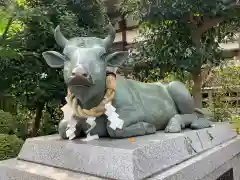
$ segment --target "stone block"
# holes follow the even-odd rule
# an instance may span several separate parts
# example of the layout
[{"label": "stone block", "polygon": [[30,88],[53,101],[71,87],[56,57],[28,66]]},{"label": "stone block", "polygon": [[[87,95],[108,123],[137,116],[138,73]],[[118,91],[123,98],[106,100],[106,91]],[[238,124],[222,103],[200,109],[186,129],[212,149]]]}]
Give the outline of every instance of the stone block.
[{"label": "stone block", "polygon": [[236,134],[228,124],[217,124],[215,127],[192,131],[187,130],[182,133],[172,134],[168,134],[161,132],[151,135],[139,137],[136,137],[134,142],[130,142],[129,139],[102,139],[85,142],[78,139],[72,141],[64,140],[60,140],[58,135],[28,139],[25,143],[18,157],[18,159],[27,161],[65,169],[81,173],[85,173],[101,177],[123,180],[138,180],[146,178],[182,162],[198,154],[234,138]]},{"label": "stone block", "polygon": [[3,180],[102,180],[104,179],[100,178],[92,176],[65,170],[57,168],[47,166],[33,163],[14,159],[9,159],[11,160],[1,161],[0,164],[0,179]]},{"label": "stone block", "polygon": [[151,180],[215,180],[227,171],[232,168],[234,173],[234,180],[239,180],[240,178],[239,167],[240,169],[240,136],[224,143],[195,156],[188,160],[176,165],[169,169],[157,175],[152,177]]}]

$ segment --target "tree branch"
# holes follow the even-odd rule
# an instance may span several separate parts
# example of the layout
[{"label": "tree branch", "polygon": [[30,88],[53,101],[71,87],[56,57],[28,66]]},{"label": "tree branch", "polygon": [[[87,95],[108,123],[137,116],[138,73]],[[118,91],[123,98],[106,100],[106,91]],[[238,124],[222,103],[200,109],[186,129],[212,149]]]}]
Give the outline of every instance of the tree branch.
[{"label": "tree branch", "polygon": [[10,17],[8,20],[8,22],[6,27],[2,35],[2,39],[4,39],[5,40],[10,27],[13,21],[13,17]]},{"label": "tree branch", "polygon": [[203,33],[215,26],[224,21],[225,19],[224,17],[220,17],[212,18],[204,17],[203,20],[204,20],[202,25],[198,26],[196,29],[192,28],[191,32],[192,40],[196,46],[199,46],[200,44],[200,40]]},{"label": "tree branch", "polygon": [[213,27],[217,25],[225,20],[225,18],[223,17],[211,18],[205,17],[203,18],[204,22],[203,25],[199,27],[197,31],[201,34],[202,34]]},{"label": "tree branch", "polygon": [[191,24],[193,24],[197,26],[198,22],[195,20],[194,19],[193,13],[190,12],[189,17],[189,19],[187,20],[189,20]]}]

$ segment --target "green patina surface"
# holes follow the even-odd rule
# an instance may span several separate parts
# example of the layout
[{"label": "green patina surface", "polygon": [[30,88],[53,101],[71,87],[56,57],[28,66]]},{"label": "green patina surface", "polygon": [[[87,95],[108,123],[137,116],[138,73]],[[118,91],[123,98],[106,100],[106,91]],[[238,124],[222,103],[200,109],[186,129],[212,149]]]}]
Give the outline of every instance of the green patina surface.
[{"label": "green patina surface", "polygon": [[[106,116],[104,115],[96,119],[97,126],[91,132],[91,134],[97,134],[100,136],[109,136],[115,138],[123,138],[149,134],[155,133],[158,130],[164,130],[169,133],[176,133],[187,127],[194,129],[206,128],[211,126],[211,122],[201,113],[201,110],[195,110],[193,100],[185,85],[180,82],[174,81],[167,84],[161,83],[144,83],[127,79],[117,75],[117,84],[115,97],[113,103],[119,116],[124,122],[123,128],[114,130],[109,127],[109,123]],[[99,104],[103,98],[105,92],[106,72],[108,67],[119,67],[128,59],[128,52],[116,52],[109,55],[106,52],[113,42],[115,37],[115,32],[112,26],[109,27],[110,32],[108,36],[104,39],[93,37],[76,37],[69,40],[64,37],[60,31],[59,27],[56,28],[55,33],[56,42],[63,48],[63,54],[53,51],[49,51],[42,53],[48,65],[54,68],[64,68],[64,78],[66,83],[78,100],[79,104],[82,108],[89,109]],[[79,119],[76,132],[76,136],[81,136],[85,130],[89,128],[84,119]],[[59,133],[65,139],[66,133],[68,121],[65,119],[59,124]]]}]

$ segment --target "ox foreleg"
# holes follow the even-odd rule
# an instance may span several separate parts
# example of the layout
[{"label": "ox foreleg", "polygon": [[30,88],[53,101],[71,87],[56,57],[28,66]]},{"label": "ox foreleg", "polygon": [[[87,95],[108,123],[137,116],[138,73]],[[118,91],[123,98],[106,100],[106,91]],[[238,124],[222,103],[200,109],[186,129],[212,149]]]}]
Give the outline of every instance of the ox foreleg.
[{"label": "ox foreleg", "polygon": [[168,133],[177,133],[181,132],[182,129],[185,128],[186,125],[183,120],[181,116],[182,115],[176,114],[178,115],[173,116],[168,123],[168,124],[165,129],[165,132]]},{"label": "ox foreleg", "polygon": [[[61,120],[59,124],[58,129],[59,134],[62,139],[68,139],[67,135],[66,134],[67,129],[68,131],[68,127],[69,121],[64,119],[62,120]],[[83,136],[82,125],[79,120],[76,126],[76,129],[74,133],[75,133],[75,137],[81,137]]]},{"label": "ox foreleg", "polygon": [[130,125],[126,127],[121,128],[123,129],[118,129],[114,130],[109,127],[109,123],[108,126],[108,132],[110,136],[110,137],[117,138],[127,138],[137,136],[141,136],[149,134],[154,134],[156,131],[156,129],[154,125],[144,122],[137,122],[137,123]]}]

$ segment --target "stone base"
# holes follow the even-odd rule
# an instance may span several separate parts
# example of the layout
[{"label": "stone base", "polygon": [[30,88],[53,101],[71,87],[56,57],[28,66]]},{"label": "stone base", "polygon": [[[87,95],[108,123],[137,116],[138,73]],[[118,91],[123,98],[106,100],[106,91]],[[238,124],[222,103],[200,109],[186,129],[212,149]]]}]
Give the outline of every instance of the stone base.
[{"label": "stone base", "polygon": [[99,178],[95,177],[66,170],[61,169],[38,164],[14,159],[4,161],[0,162],[0,180],[102,180]]},{"label": "stone base", "polygon": [[[201,154],[179,164],[150,178],[146,178],[145,180],[216,180],[226,172],[232,169],[233,171],[233,176],[234,180],[240,180],[240,155],[239,151],[240,145],[240,137],[231,140]],[[13,159],[0,162],[0,179],[3,180],[104,180],[108,178],[101,178],[80,173],[52,167],[24,161]],[[218,180],[232,180],[231,177],[223,179]]]},{"label": "stone base", "polygon": [[223,180],[240,180],[240,136],[227,142],[217,146],[205,152],[186,161],[152,177],[151,180],[216,180],[220,177],[226,172],[232,169],[233,171],[233,179],[229,178]]},{"label": "stone base", "polygon": [[177,134],[167,134],[160,132],[156,134],[142,137],[136,137],[134,142],[130,142],[128,138],[119,140],[113,139],[103,139],[86,142],[80,140],[68,141],[60,140],[58,136],[51,136],[28,139],[25,143],[19,155],[18,160],[14,159],[0,162],[0,180],[19,179],[20,176],[22,180],[61,180],[90,179],[95,180],[105,179],[134,180],[146,179],[157,180],[215,180],[230,168],[233,168],[235,180],[239,180],[240,174],[235,170],[240,167],[240,139],[228,124],[220,124],[212,128],[193,131],[187,131]]}]

